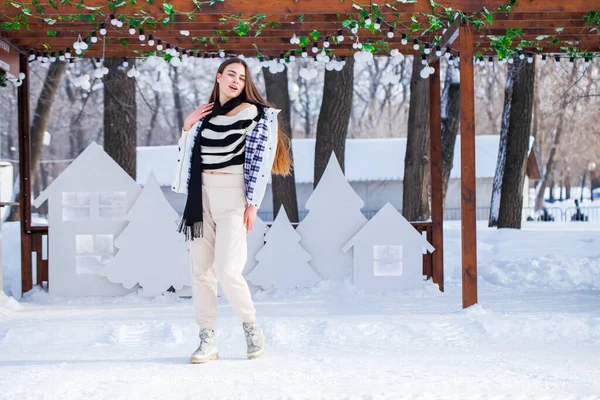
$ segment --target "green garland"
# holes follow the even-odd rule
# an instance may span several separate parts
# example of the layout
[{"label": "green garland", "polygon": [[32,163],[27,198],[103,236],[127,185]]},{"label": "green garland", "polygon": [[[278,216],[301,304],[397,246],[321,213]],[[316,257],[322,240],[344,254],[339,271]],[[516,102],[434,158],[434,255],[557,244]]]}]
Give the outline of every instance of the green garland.
[{"label": "green garland", "polygon": [[[7,0],[6,5],[21,9],[22,13],[6,22],[0,24],[0,30],[10,31],[24,29],[29,30],[28,22],[33,18],[42,20],[51,26],[60,21],[90,21],[96,30],[101,25],[97,20],[106,22],[109,14],[115,14],[121,6],[129,5],[140,11],[141,16],[128,16],[121,14],[118,18],[123,24],[134,28],[155,29],[158,25],[167,26],[173,23],[176,15],[184,15],[191,21],[206,8],[225,1],[223,0],[193,1],[194,10],[190,12],[177,11],[170,3],[163,2],[162,7],[165,16],[155,17],[142,11],[147,4],[154,4],[154,0],[109,0],[106,5],[99,7],[90,7],[85,5],[84,0],[48,0],[50,7],[56,10],[64,4],[75,6],[77,10],[87,11],[85,14],[69,14],[52,17],[44,17],[44,8],[38,0],[32,0],[31,3]],[[379,21],[380,25],[391,27],[406,34],[408,39],[416,39],[430,33],[439,31],[452,23],[457,19],[478,29],[493,25],[494,16],[498,14],[509,14],[517,4],[518,0],[509,0],[493,9],[468,14],[445,6],[433,0],[428,0],[432,7],[432,13],[423,13],[411,14],[411,23],[400,22],[385,18],[384,9],[392,11],[392,16],[402,19],[396,4],[416,3],[416,0],[399,0],[380,5],[359,3],[353,0],[353,7],[356,11],[343,20],[337,15],[343,29],[360,28],[368,29],[374,34],[379,31],[385,37],[382,31],[375,28],[375,21]],[[547,47],[558,46],[571,57],[592,57],[592,52],[579,49],[579,42],[561,41],[557,35],[540,35],[533,41],[524,40],[522,30],[509,28],[505,34],[491,37],[490,47],[484,48],[484,52],[495,52],[499,59],[514,57],[526,47],[534,47],[541,52]],[[277,27],[281,23],[267,22],[264,13],[244,18],[241,14],[221,15],[219,20],[221,24],[235,23],[231,30],[215,30],[212,37],[192,37],[192,41],[198,42],[207,46],[211,45],[220,50],[219,43],[224,43],[229,39],[227,35],[236,35],[240,37],[257,37],[266,29]],[[318,41],[321,37],[330,36],[333,44],[337,45],[337,26],[334,32],[326,33],[315,31],[304,37],[298,37],[300,42],[295,50],[308,46],[311,41]],[[389,52],[390,44],[386,37],[371,43],[362,43],[362,49],[376,53]],[[600,11],[590,11],[583,17],[591,32],[600,30]],[[167,59],[170,55],[139,51],[140,56],[160,55]],[[434,46],[440,42],[442,36],[434,35],[430,45]],[[57,31],[48,29],[47,36],[57,36]],[[42,44],[45,51],[53,50],[49,44]],[[295,21],[300,23],[305,19],[303,14]],[[424,17],[428,22],[422,23],[416,16]],[[121,42],[126,48],[129,42],[124,38]],[[255,44],[257,56],[263,55]],[[350,40],[357,40],[356,36],[349,35]],[[325,49],[328,55],[332,54],[332,49]],[[556,28],[558,34],[564,28]],[[476,57],[483,56],[480,50]]]}]

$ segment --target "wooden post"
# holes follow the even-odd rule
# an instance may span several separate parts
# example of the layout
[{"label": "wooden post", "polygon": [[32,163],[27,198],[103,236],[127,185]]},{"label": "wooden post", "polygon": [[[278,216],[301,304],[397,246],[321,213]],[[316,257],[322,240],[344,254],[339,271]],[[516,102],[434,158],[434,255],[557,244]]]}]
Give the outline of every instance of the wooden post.
[{"label": "wooden post", "polygon": [[436,70],[429,78],[430,123],[430,153],[431,199],[432,239],[432,244],[435,249],[432,255],[432,270],[433,282],[437,284],[440,291],[444,292],[443,263],[443,223],[442,164],[441,109],[440,66],[439,58],[430,65]]},{"label": "wooden post", "polygon": [[477,303],[477,264],[476,231],[476,186],[475,163],[475,130],[474,107],[473,38],[472,28],[464,24],[460,29],[459,37],[460,45],[460,80],[461,86],[460,91],[461,155],[461,224],[462,250],[462,295],[463,309]]},{"label": "wooden post", "polygon": [[29,63],[27,54],[20,54],[20,71],[26,74],[26,78],[18,89],[18,116],[19,138],[19,158],[20,196],[19,200],[20,206],[21,246],[22,294],[32,289],[32,264],[31,221],[31,151],[30,128],[29,89],[29,83],[31,79],[29,75]]}]

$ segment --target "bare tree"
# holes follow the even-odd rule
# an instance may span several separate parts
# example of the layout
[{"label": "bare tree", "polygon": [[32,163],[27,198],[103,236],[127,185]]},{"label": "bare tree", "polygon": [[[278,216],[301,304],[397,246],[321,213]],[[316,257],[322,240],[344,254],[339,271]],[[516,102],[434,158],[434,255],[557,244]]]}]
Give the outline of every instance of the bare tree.
[{"label": "bare tree", "polygon": [[443,202],[445,202],[449,179],[453,164],[455,146],[460,124],[460,84],[458,70],[452,63],[448,63],[444,88],[442,95],[442,166]]},{"label": "bare tree", "polygon": [[[30,185],[34,184],[41,155],[44,135],[50,116],[52,107],[61,78],[65,68],[65,62],[57,61],[50,64],[40,95],[38,99],[30,130],[31,148],[31,175]],[[19,221],[18,207],[10,207],[5,216],[5,221]],[[20,186],[16,184],[16,189],[13,193],[13,199],[17,200],[20,196]],[[20,178],[17,177],[17,183]]]},{"label": "bare tree", "polygon": [[492,227],[497,226],[500,203],[500,198],[506,158],[506,148],[510,118],[510,112],[512,104],[512,96],[515,79],[518,72],[518,64],[509,64],[507,78],[505,86],[505,95],[500,134],[498,154],[491,199],[488,226]]},{"label": "bare tree", "polygon": [[134,180],[136,176],[137,119],[136,89],[135,80],[127,77],[127,70],[123,67],[120,59],[114,58],[107,58],[104,65],[109,69],[109,74],[104,77],[104,149]]},{"label": "bare tree", "polygon": [[533,96],[535,80],[535,59],[533,63],[522,60],[515,60],[515,68],[519,71],[514,82],[506,148],[506,161],[504,166],[498,220],[498,228],[510,228],[521,229],[523,198],[523,190],[526,162],[529,149],[529,140],[531,133],[531,129],[533,102]]},{"label": "bare tree", "polygon": [[428,198],[429,164],[429,81],[420,77],[420,72],[423,67],[419,58],[414,56],[410,90],[410,104],[408,122],[408,128],[403,185],[403,191],[402,212],[405,218],[410,221],[422,221],[430,218],[430,211]]},{"label": "bare tree", "polygon": [[354,58],[348,58],[342,71],[326,71],[324,80],[323,99],[317,125],[317,132],[315,150],[314,187],[316,187],[326,167],[332,152],[336,155],[342,169],[344,171],[345,145],[352,105],[352,99],[354,79]]},{"label": "bare tree", "polygon": [[[288,72],[287,67],[283,72],[275,74],[270,73],[268,68],[262,68],[268,100],[282,110],[279,116],[280,127],[290,143],[290,150],[292,153],[291,140],[292,135],[291,128],[291,120],[290,101],[288,87]],[[295,180],[295,175],[293,169],[291,175],[285,177],[274,175],[272,177],[273,208],[275,218],[282,204],[291,222],[299,222]]]}]

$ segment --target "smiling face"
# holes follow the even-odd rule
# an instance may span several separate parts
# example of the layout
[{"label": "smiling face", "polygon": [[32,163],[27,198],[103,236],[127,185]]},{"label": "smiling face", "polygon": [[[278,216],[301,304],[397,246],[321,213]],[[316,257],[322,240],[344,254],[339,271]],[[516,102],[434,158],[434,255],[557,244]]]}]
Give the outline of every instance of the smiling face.
[{"label": "smiling face", "polygon": [[243,93],[246,82],[246,68],[241,64],[237,63],[233,63],[228,65],[224,68],[223,73],[217,73],[217,82],[219,83],[220,97],[221,101],[224,103],[230,99],[238,96]]}]

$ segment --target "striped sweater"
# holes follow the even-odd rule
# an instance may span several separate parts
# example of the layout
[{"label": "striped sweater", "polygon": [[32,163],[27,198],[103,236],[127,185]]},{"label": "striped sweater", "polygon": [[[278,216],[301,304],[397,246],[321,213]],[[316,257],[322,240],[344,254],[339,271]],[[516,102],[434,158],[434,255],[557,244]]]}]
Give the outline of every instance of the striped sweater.
[{"label": "striped sweater", "polygon": [[209,120],[202,132],[202,146],[201,150],[203,166],[203,170],[217,170],[220,172],[235,173],[244,174],[243,168],[245,156],[246,133],[252,131],[258,122],[255,120],[258,114],[257,106],[252,105],[232,116],[223,115],[214,117]]}]

